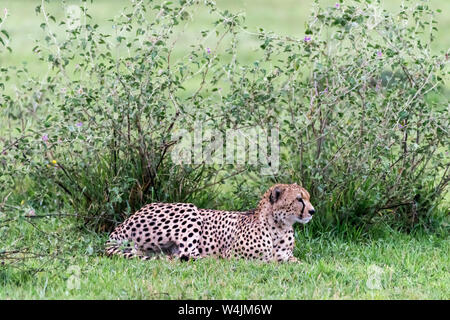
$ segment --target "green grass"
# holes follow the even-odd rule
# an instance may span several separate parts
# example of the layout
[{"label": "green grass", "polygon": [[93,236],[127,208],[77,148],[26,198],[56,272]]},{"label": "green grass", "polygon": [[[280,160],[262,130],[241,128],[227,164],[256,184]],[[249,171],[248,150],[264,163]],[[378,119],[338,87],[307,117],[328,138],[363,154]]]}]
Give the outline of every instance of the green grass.
[{"label": "green grass", "polygon": [[[25,222],[1,235],[10,245],[14,244],[50,256],[27,260],[22,264],[15,264],[0,269],[0,299],[446,299],[450,298],[449,242],[447,237],[423,234],[410,235],[384,230],[384,234],[376,237],[368,235],[351,241],[334,233],[324,233],[312,236],[310,231],[311,225],[297,232],[295,254],[302,262],[282,264],[240,260],[225,261],[211,258],[187,262],[159,260],[153,261],[128,260],[121,258],[106,258],[102,253],[104,238],[81,231],[72,223],[54,218],[32,219],[34,226]],[[74,279],[79,280],[79,288],[69,289],[68,285]]]}]

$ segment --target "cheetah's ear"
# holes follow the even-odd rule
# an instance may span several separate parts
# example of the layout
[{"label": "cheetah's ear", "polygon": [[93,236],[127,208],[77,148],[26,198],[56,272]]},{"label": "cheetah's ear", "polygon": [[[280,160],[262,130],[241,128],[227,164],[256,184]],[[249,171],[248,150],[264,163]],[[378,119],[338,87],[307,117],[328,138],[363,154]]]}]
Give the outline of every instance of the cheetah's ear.
[{"label": "cheetah's ear", "polygon": [[281,190],[278,186],[274,188],[270,195],[269,199],[271,204],[273,204],[277,201],[278,201],[281,195]]}]

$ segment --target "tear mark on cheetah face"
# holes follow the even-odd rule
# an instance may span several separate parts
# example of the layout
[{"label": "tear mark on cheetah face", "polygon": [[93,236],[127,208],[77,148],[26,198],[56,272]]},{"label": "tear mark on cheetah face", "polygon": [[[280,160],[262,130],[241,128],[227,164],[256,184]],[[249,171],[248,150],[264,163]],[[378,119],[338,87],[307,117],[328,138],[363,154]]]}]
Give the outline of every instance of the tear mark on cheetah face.
[{"label": "tear mark on cheetah face", "polygon": [[295,184],[285,185],[287,184],[278,184],[269,189],[268,193],[269,201],[273,207],[268,210],[269,215],[271,214],[275,223],[291,225],[297,222],[304,224],[308,223],[312,218],[315,210],[310,201],[310,196],[307,190]]}]

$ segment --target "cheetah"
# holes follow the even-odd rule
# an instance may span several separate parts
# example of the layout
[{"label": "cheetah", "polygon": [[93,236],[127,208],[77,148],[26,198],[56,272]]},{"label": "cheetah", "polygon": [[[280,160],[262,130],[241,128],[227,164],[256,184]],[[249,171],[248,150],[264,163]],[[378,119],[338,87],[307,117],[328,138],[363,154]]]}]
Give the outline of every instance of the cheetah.
[{"label": "cheetah", "polygon": [[211,256],[227,259],[233,257],[283,262],[288,261],[298,261],[293,255],[294,243],[294,233],[293,224],[297,222],[305,224],[311,220],[315,210],[310,201],[310,196],[307,190],[296,184],[276,184],[265,192],[256,209],[248,212],[210,210],[197,208],[195,205],[187,203],[152,203],[145,206],[127,219],[112,232],[107,243],[106,252],[107,256],[118,255],[130,258],[136,257],[146,260],[151,258],[158,254],[163,254],[185,260],[201,258]]}]

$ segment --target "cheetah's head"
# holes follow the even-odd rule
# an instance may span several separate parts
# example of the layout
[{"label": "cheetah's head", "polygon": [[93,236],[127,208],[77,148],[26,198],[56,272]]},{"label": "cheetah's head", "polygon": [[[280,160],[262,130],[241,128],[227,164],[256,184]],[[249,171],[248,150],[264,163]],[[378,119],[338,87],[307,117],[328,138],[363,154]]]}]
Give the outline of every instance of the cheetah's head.
[{"label": "cheetah's head", "polygon": [[311,220],[315,210],[310,201],[310,196],[307,190],[296,184],[278,184],[273,186],[266,192],[265,196],[269,203],[270,208],[268,213],[271,214],[275,223],[282,223],[287,225],[291,225],[297,222],[304,224],[308,223]]}]

